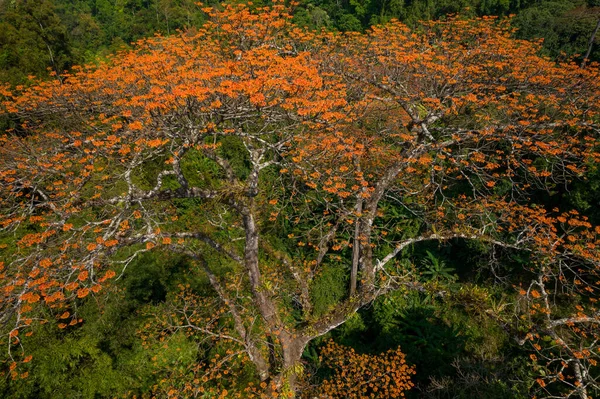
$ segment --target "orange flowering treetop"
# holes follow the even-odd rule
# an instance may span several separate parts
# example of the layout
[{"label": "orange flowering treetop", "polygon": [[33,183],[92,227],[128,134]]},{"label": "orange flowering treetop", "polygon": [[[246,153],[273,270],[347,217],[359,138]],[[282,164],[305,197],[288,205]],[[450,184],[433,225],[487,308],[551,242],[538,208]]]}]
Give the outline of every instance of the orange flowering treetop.
[{"label": "orange flowering treetop", "polygon": [[[43,306],[61,314],[69,301],[98,293],[107,281],[122,271],[142,253],[161,249],[186,254],[209,280],[224,309],[231,331],[213,333],[237,346],[253,364],[266,392],[295,392],[301,354],[307,343],[340,325],[358,309],[393,289],[419,287],[416,276],[397,267],[396,257],[406,248],[424,241],[476,240],[494,247],[531,254],[530,279],[523,282],[521,339],[535,346],[550,371],[544,386],[569,370],[574,376],[569,389],[583,398],[596,383],[590,370],[596,364],[598,325],[597,292],[600,230],[574,211],[546,209],[531,202],[530,196],[584,176],[588,164],[600,161],[596,146],[600,127],[600,74],[596,64],[583,69],[573,65],[558,65],[537,55],[539,45],[512,39],[506,25],[490,19],[431,22],[414,31],[397,22],[358,35],[313,34],[293,26],[283,6],[251,11],[245,6],[225,6],[223,11],[204,9],[213,19],[201,29],[166,38],[157,37],[139,42],[135,50],[119,53],[104,65],[76,69],[62,79],[15,90],[2,89],[4,111],[17,125],[0,138],[0,224],[2,231],[0,318],[12,357],[20,359],[14,351]],[[333,264],[347,265],[347,294],[325,309],[315,307],[314,284],[323,268]],[[570,314],[555,315],[554,295],[564,294],[587,298]],[[186,306],[187,328],[200,334],[213,331]],[[386,212],[393,206],[419,227],[410,229]],[[551,336],[551,344],[542,349],[539,336]]]}]

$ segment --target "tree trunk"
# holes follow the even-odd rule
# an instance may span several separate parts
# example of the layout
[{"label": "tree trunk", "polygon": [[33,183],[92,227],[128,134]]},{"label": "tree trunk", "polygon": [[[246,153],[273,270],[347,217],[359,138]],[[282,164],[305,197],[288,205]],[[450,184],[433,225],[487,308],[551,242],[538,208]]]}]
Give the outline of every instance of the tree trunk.
[{"label": "tree trunk", "polygon": [[280,340],[283,356],[281,370],[278,375],[274,376],[273,381],[275,390],[279,393],[285,393],[288,397],[295,398],[296,396],[298,377],[301,376],[302,370],[300,361],[304,350],[310,339],[306,337],[293,335],[287,332],[280,333]]},{"label": "tree trunk", "polygon": [[362,212],[363,200],[359,199],[356,205],[356,210],[357,218],[355,224],[354,240],[353,245],[352,261],[352,265],[350,283],[350,296],[353,296],[355,294],[357,286],[357,280],[359,264],[360,252],[360,237],[361,233],[360,226],[361,228],[360,216]]}]

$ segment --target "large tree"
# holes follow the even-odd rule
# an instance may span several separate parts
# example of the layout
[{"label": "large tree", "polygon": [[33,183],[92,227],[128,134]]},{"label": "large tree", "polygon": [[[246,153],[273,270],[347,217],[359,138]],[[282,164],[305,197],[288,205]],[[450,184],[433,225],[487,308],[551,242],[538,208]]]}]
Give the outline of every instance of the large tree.
[{"label": "large tree", "polygon": [[[45,307],[60,315],[66,303],[99,293],[103,285],[146,251],[170,251],[187,255],[194,271],[206,277],[223,309],[207,316],[207,300],[187,295],[168,326],[229,342],[251,362],[265,392],[295,392],[303,350],[310,341],[336,328],[362,307],[394,289],[424,289],[413,269],[397,261],[405,249],[426,242],[474,240],[496,251],[511,251],[527,255],[516,321],[490,311],[523,344],[530,342],[548,371],[539,386],[562,380],[567,388],[556,391],[585,398],[596,386],[598,324],[597,295],[600,231],[573,210],[546,209],[542,194],[584,177],[588,164],[600,161],[596,149],[600,123],[600,75],[597,65],[556,64],[537,55],[540,45],[511,38],[509,27],[492,19],[427,22],[414,31],[397,22],[358,35],[313,34],[294,27],[282,6],[252,12],[243,6],[227,6],[224,10],[204,9],[213,19],[202,28],[173,37],[148,39],[100,66],[79,68],[59,81],[44,82],[18,92],[2,89],[4,113],[17,126],[0,137],[0,204],[3,243],[1,269],[0,320],[17,376],[20,340]],[[344,275],[323,295],[322,275],[340,269]],[[239,358],[234,350],[210,364],[215,367]],[[185,389],[203,389],[199,380]]]}]

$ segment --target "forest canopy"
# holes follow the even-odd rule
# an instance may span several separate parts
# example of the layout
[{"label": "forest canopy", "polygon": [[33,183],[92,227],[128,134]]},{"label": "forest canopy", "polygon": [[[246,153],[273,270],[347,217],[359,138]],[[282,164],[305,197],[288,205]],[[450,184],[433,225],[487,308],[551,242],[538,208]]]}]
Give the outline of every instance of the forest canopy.
[{"label": "forest canopy", "polygon": [[[117,50],[129,47],[134,41],[159,33],[168,36],[182,30],[201,27],[207,19],[195,0],[0,0],[0,81],[16,85],[30,82],[29,76],[47,78],[50,71],[59,74],[75,65],[98,62]],[[589,59],[600,62],[600,35],[594,33],[600,19],[600,5],[597,0],[543,0],[539,1],[519,0],[462,0],[458,1],[436,0],[399,1],[395,0],[304,0],[296,3],[292,10],[295,24],[313,29],[324,29],[336,31],[364,31],[374,25],[378,25],[396,18],[414,28],[420,20],[443,19],[449,14],[457,14],[467,17],[495,16],[504,17],[512,16],[512,25],[517,29],[516,36],[522,39],[534,40],[543,39],[543,52],[554,58],[576,57],[580,63],[590,49]],[[270,4],[262,0],[248,5],[254,9]],[[206,6],[215,6],[218,2],[210,1]]]},{"label": "forest canopy", "polygon": [[[514,38],[508,19],[450,17],[409,26],[396,20],[361,32],[343,33],[299,27],[285,5],[203,7],[205,24],[174,35],[144,39],[99,63],[73,68],[56,79],[1,89],[2,115],[9,127],[0,138],[0,343],[7,349],[2,390],[16,397],[50,397],[57,392],[83,392],[86,397],[114,395],[152,397],[398,397],[409,394],[417,381],[423,395],[484,395],[500,397],[590,397],[598,392],[600,226],[593,202],[597,191],[598,135],[600,131],[600,71],[597,63],[558,62],[542,55],[542,44]],[[437,336],[440,342],[462,343],[463,353],[445,348],[427,380],[418,380],[429,345],[421,340]],[[464,373],[464,367],[478,367],[478,384],[453,385],[442,377]],[[53,362],[43,350],[42,338],[71,341]],[[375,325],[381,347],[351,349]],[[51,377],[56,368],[74,376],[58,389]],[[410,342],[412,327],[435,332]],[[518,361],[500,366],[492,360],[502,355]],[[110,337],[111,327],[128,333],[123,337]],[[145,369],[135,378],[135,362]]]}]

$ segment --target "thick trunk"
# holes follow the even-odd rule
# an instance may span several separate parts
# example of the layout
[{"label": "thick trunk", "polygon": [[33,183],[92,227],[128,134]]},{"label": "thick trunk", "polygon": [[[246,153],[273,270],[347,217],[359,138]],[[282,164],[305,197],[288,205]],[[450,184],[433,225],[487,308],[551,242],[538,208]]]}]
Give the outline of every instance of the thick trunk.
[{"label": "thick trunk", "polygon": [[258,374],[261,381],[266,381],[269,377],[270,373],[269,372],[269,364],[263,355],[258,348],[254,345],[247,347],[247,352],[250,359],[253,363],[257,369]]},{"label": "thick trunk", "polygon": [[[279,337],[283,359],[270,359],[267,366],[266,358],[253,346],[254,352],[248,351],[249,355],[259,372],[261,380],[271,379],[272,383],[269,388],[279,392],[295,393],[297,376],[296,371],[305,346],[308,341],[305,337],[300,337],[287,331],[280,320],[276,306],[269,293],[262,287],[261,274],[259,267],[259,233],[252,213],[248,207],[243,211],[243,220],[246,236],[244,263],[247,270],[255,303],[269,332]],[[276,375],[273,371],[277,369],[281,370]]]},{"label": "thick trunk", "polygon": [[283,358],[280,371],[273,379],[273,386],[278,393],[285,394],[289,397],[295,398],[298,387],[297,384],[303,370],[300,361],[304,350],[309,340],[307,337],[293,335],[287,332],[283,332],[280,336],[280,340]]},{"label": "thick trunk", "polygon": [[362,235],[361,248],[361,264],[362,278],[360,290],[361,294],[364,294],[373,290],[375,282],[375,271],[373,263],[373,252],[371,244],[372,222],[374,216],[371,216],[361,221],[361,230],[360,234]]},{"label": "thick trunk", "polygon": [[259,267],[259,236],[253,215],[250,210],[246,210],[243,219],[246,235],[246,241],[244,259],[244,263],[249,277],[251,288],[255,302],[263,318],[272,331],[276,331],[281,327],[276,307],[270,297],[269,293],[264,290],[261,286],[261,273]]}]

